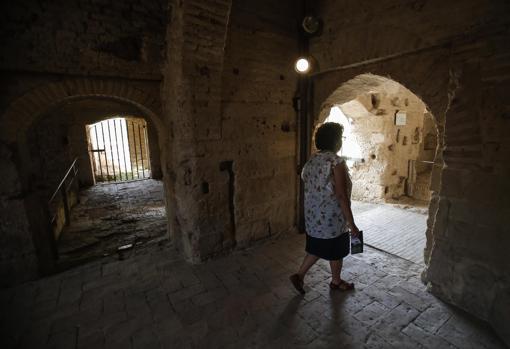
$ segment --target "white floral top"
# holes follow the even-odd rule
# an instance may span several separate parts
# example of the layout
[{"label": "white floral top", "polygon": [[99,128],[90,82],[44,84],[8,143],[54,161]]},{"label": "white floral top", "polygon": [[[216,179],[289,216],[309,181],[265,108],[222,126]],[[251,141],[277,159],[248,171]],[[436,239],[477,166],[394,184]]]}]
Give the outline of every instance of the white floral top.
[{"label": "white floral top", "polygon": [[[327,239],[334,238],[339,236],[347,231],[346,221],[340,207],[335,195],[333,168],[345,160],[332,152],[328,151],[322,151],[312,155],[305,165],[302,171],[301,176],[304,182],[304,201],[305,225],[307,234],[316,238]],[[347,179],[347,192],[349,199],[351,193],[352,183],[348,174]]]}]

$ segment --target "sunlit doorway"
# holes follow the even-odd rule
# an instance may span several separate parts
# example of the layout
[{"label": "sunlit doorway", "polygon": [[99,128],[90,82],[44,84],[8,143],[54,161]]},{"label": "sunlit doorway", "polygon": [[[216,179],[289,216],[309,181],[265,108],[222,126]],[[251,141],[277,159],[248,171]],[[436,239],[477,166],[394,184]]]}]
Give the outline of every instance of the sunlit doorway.
[{"label": "sunlit doorway", "polygon": [[388,78],[369,74],[363,74],[339,86],[322,105],[316,127],[325,122],[336,122],[342,124],[344,128],[342,150],[337,154],[346,160],[353,183],[352,198],[352,207],[356,223],[364,232],[366,244],[408,260],[423,265],[426,242],[427,221],[432,194],[433,171],[442,165],[436,162],[436,153],[438,145],[437,126],[434,118],[425,104],[419,97],[399,83]]},{"label": "sunlit doorway", "polygon": [[90,156],[95,182],[115,182],[151,178],[151,168],[147,132],[147,125],[145,120],[141,118],[125,117],[117,117],[98,122],[87,126],[86,127]]}]

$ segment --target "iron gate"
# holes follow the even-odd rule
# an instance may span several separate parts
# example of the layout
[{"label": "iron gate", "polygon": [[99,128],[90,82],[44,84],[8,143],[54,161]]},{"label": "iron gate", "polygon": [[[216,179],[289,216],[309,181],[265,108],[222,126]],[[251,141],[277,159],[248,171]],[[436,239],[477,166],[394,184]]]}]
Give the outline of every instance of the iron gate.
[{"label": "iron gate", "polygon": [[113,182],[151,178],[151,171],[149,157],[149,150],[147,132],[147,125],[145,120],[137,118],[121,118],[119,117],[106,120],[87,126],[87,131],[94,175],[96,182]]}]

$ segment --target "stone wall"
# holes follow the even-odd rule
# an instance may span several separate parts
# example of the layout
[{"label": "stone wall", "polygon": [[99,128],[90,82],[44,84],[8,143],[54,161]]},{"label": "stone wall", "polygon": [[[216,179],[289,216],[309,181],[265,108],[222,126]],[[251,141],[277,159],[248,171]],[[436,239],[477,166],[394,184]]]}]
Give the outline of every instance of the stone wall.
[{"label": "stone wall", "polygon": [[0,58],[0,67],[10,71],[53,72],[71,74],[89,74],[97,76],[151,77],[159,77],[164,55],[164,36],[169,11],[166,0],[156,0],[152,1],[132,0],[116,1],[110,0],[44,1],[24,0],[11,3],[2,3],[2,11],[4,18],[1,25],[2,33],[3,52],[9,52]]},{"label": "stone wall", "polygon": [[510,190],[508,186],[509,162],[502,160],[510,157],[508,105],[510,34],[507,23],[510,11],[508,3],[503,1],[455,1],[447,3],[436,1],[406,3],[388,0],[375,3],[320,1],[315,10],[325,20],[323,35],[312,40],[311,53],[317,58],[324,73],[315,76],[315,115],[319,114],[320,105],[339,86],[360,74],[369,73],[390,77],[406,87],[422,99],[436,119],[439,135],[439,147],[432,175],[431,188],[433,192],[429,213],[425,259],[428,264],[425,277],[433,293],[491,323],[506,341],[510,343],[508,310],[510,283],[506,248],[510,245],[508,230],[509,204],[507,198]]},{"label": "stone wall", "polygon": [[284,1],[276,5],[270,1],[235,1],[233,5],[227,44],[223,79],[222,108],[222,135],[223,145],[234,162],[234,170],[236,175],[234,200],[237,244],[244,246],[255,240],[292,229],[295,225],[296,185],[296,138],[295,115],[291,102],[296,86],[296,77],[292,68],[295,46],[295,35],[294,6],[292,1]]},{"label": "stone wall", "polygon": [[0,220],[2,223],[0,226],[0,235],[1,243],[0,256],[1,286],[12,284],[34,277],[38,274],[38,268],[37,257],[33,240],[28,221],[25,215],[25,210],[21,184],[19,179],[18,170],[15,163],[15,157],[11,149],[4,144],[0,142],[0,167],[2,170],[2,179],[0,189]]},{"label": "stone wall", "polygon": [[195,1],[191,4],[186,2],[175,8],[167,38],[169,44],[163,96],[171,132],[171,139],[168,171],[174,180],[167,196],[171,201],[168,211],[171,216],[172,234],[189,260],[198,261],[234,247],[245,246],[255,240],[293,228],[295,224],[295,116],[290,102],[295,89],[295,77],[291,69],[295,47],[295,26],[292,1],[275,2],[216,1],[214,7],[208,1]]},{"label": "stone wall", "polygon": [[438,143],[437,136],[437,128],[434,121],[434,117],[430,113],[426,112],[424,117],[421,135],[422,139],[420,145],[419,153],[415,167],[415,174],[412,197],[422,201],[429,202],[431,198],[430,184],[432,173],[432,165],[430,162],[434,161]]}]

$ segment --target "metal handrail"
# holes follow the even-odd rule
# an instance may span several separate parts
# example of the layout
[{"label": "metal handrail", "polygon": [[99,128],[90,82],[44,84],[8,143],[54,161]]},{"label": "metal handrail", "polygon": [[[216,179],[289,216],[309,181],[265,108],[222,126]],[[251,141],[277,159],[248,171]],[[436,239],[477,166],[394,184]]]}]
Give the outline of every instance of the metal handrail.
[{"label": "metal handrail", "polygon": [[[79,157],[76,157],[68,169],[51,197],[48,201],[48,207],[55,198],[59,192],[61,193],[64,205],[65,220],[65,224],[68,225],[70,224],[70,209],[68,197],[68,192],[75,179],[77,174],[78,174],[78,170],[76,164]],[[56,218],[58,211],[51,217],[50,223],[53,223]],[[68,185],[65,185],[66,180],[67,180],[72,172],[72,178]]]}]

